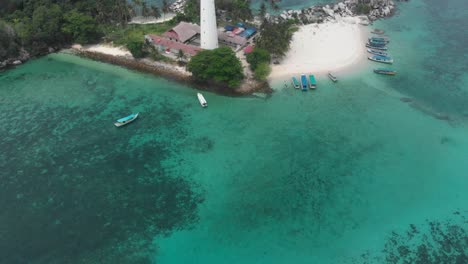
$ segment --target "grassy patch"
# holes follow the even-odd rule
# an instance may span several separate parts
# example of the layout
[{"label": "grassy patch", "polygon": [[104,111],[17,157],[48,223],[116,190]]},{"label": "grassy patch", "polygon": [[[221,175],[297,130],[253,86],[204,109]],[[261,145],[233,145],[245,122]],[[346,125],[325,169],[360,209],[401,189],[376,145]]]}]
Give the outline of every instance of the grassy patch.
[{"label": "grassy patch", "polygon": [[134,24],[123,26],[103,26],[102,30],[104,33],[104,38],[106,42],[112,42],[117,45],[127,45],[130,41],[135,40],[144,40],[144,35],[149,34],[161,34],[165,32],[174,26],[174,23],[171,21],[167,21],[167,22],[155,24],[138,25]]}]

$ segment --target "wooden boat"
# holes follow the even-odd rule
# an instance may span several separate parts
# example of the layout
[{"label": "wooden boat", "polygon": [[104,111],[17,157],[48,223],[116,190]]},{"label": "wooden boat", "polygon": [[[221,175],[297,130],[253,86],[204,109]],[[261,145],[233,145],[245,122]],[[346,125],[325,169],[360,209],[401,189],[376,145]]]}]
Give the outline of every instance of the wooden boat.
[{"label": "wooden boat", "polygon": [[393,59],[391,57],[375,55],[373,56],[369,56],[368,59],[373,61],[378,62],[384,63],[391,64],[393,63]]},{"label": "wooden boat", "polygon": [[314,75],[309,75],[309,85],[311,89],[315,89],[317,87],[317,83]]},{"label": "wooden boat", "polygon": [[377,69],[373,69],[374,73],[385,75],[396,75],[396,71],[392,70],[393,69],[383,68],[379,68]]},{"label": "wooden boat", "polygon": [[388,44],[384,42],[373,41],[369,40],[368,43],[369,45],[378,47],[385,46]]},{"label": "wooden boat", "polygon": [[386,32],[384,30],[378,29],[373,29],[375,30],[371,31],[372,34],[382,35]]},{"label": "wooden boat", "polygon": [[380,50],[385,51],[389,49],[385,46],[377,46],[371,45],[368,43],[366,43],[366,47],[376,50]]},{"label": "wooden boat", "polygon": [[337,82],[338,81],[337,77],[333,75],[333,74],[329,72],[328,75],[328,76],[333,82]]},{"label": "wooden boat", "polygon": [[390,42],[388,38],[380,37],[372,37],[368,39],[369,42],[384,43],[386,44]]},{"label": "wooden boat", "polygon": [[125,125],[133,121],[138,117],[139,113],[135,113],[137,114],[132,114],[128,116],[117,120],[114,124],[116,127],[120,127]]},{"label": "wooden boat", "polygon": [[307,91],[308,89],[308,84],[307,79],[305,75],[306,74],[301,74],[301,81],[302,87],[302,91]]},{"label": "wooden boat", "polygon": [[388,56],[388,53],[381,51],[376,50],[369,48],[368,47],[367,52],[368,52],[375,55],[384,56]]},{"label": "wooden boat", "polygon": [[300,88],[300,84],[296,77],[292,77],[292,83],[294,88],[298,89]]},{"label": "wooden boat", "polygon": [[204,97],[201,93],[197,93],[197,97],[202,107],[207,107],[207,102]]}]

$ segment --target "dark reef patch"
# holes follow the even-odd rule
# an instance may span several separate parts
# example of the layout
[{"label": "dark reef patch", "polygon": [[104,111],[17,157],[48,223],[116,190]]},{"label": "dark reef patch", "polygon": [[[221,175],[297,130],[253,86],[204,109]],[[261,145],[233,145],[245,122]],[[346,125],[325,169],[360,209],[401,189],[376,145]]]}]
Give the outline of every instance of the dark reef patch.
[{"label": "dark reef patch", "polygon": [[[181,143],[177,139],[184,139],[188,134],[182,126],[185,115],[168,101],[163,104],[153,102],[151,98],[142,96],[125,101],[125,105],[145,105],[144,114],[141,119],[120,129],[114,127],[111,121],[117,118],[105,110],[114,99],[114,89],[112,85],[92,80],[85,89],[100,99],[92,108],[80,107],[66,107],[35,102],[26,102],[14,94],[1,106],[0,121],[15,115],[15,122],[6,122],[0,128],[0,165],[2,169],[0,180],[0,263],[149,263],[152,239],[157,235],[166,235],[175,230],[190,228],[198,221],[197,207],[203,200],[203,194],[198,185],[185,175],[177,174],[177,170],[163,163],[168,160],[177,159],[177,149]],[[164,133],[174,135],[169,137],[159,135]]]},{"label": "dark reef patch", "polygon": [[412,223],[404,233],[394,232],[388,237],[382,251],[382,256],[373,256],[368,253],[361,255],[360,259],[356,259],[351,263],[377,263],[398,264],[402,263],[429,264],[463,264],[468,263],[468,256],[467,252],[468,246],[468,232],[467,234],[468,221],[467,217],[468,211],[463,211],[465,213],[455,212],[449,220],[439,221],[426,221],[426,223],[418,227]]}]

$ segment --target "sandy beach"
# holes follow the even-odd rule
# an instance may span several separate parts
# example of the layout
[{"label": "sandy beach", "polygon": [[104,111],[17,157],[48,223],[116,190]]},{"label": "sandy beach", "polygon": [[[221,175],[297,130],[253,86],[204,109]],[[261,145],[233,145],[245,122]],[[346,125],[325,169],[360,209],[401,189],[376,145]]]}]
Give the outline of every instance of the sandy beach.
[{"label": "sandy beach", "polygon": [[272,65],[272,72],[269,77],[270,81],[301,74],[302,73],[312,73],[318,75],[323,75],[329,72],[337,73],[341,73],[355,69],[366,62],[366,50],[364,45],[366,41],[367,33],[367,29],[363,26],[358,24],[354,18],[349,17],[337,22],[328,22],[320,24],[312,24],[301,26],[299,30],[294,34],[289,50],[284,58],[281,60],[279,65]]},{"label": "sandy beach", "polygon": [[118,47],[108,44],[102,44],[88,45],[81,47],[81,45],[75,44],[72,48],[80,50],[82,49],[82,50],[101,53],[109,55],[118,56],[129,57],[133,58],[132,54],[124,47]]}]

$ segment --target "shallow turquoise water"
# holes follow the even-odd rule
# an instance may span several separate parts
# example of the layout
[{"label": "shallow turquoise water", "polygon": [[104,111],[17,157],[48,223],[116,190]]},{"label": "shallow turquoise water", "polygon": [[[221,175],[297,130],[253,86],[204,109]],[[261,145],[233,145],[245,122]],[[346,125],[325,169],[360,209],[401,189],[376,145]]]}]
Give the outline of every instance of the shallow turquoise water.
[{"label": "shallow turquoise water", "polygon": [[[339,83],[333,84],[326,79],[318,79],[318,91],[307,93],[276,87],[277,91],[266,100],[252,97],[230,98],[204,92],[210,107],[203,109],[199,106],[195,90],[166,80],[63,54],[56,54],[33,61],[0,75],[0,168],[0,207],[0,263],[375,263],[466,263],[467,248],[468,154],[466,92],[468,86],[467,63],[457,57],[467,54],[466,37],[452,24],[467,24],[466,3],[453,0],[446,3],[435,1],[413,1],[401,5],[401,12],[394,18],[377,22],[375,26],[386,30],[391,39],[391,51],[399,74],[393,78],[374,75],[370,70],[375,65],[370,63],[362,73],[341,77]],[[113,127],[113,120],[138,111],[142,114],[138,120],[120,129]],[[402,102],[401,97],[412,98],[413,102]]]}]

